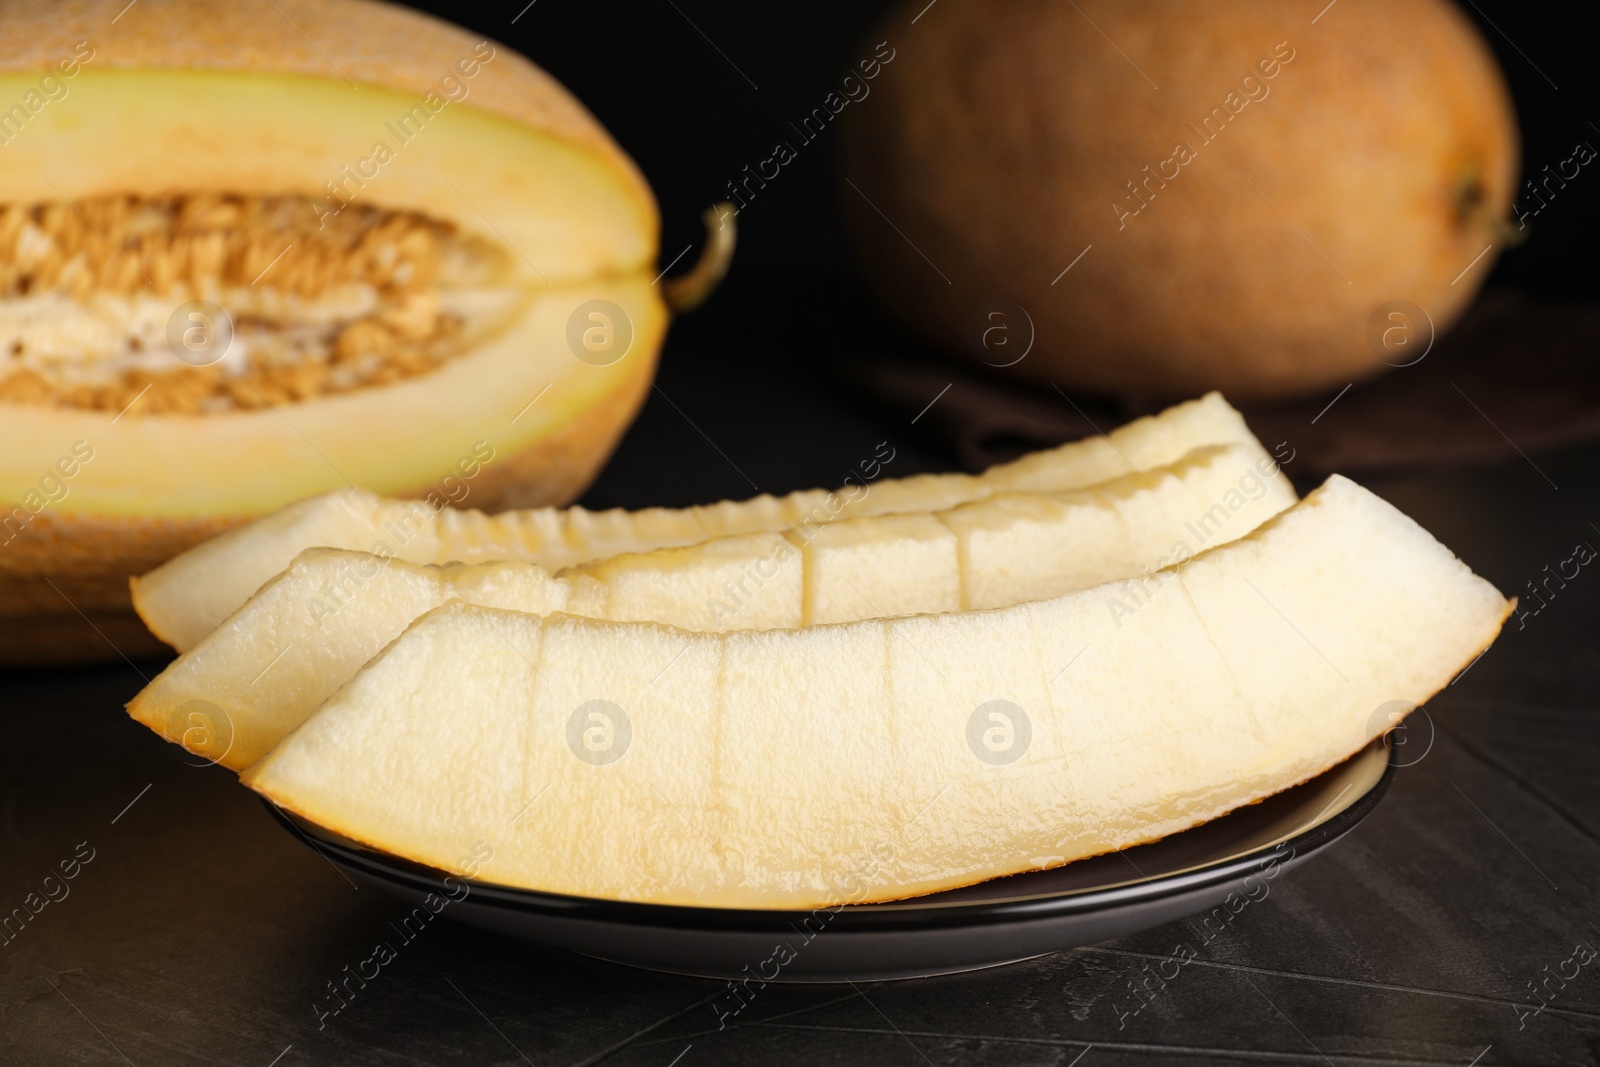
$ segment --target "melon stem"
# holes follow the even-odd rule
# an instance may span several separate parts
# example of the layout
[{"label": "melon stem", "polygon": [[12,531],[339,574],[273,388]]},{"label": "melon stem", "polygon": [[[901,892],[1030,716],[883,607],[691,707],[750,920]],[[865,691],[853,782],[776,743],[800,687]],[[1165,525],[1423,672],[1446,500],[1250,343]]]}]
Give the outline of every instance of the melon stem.
[{"label": "melon stem", "polygon": [[1524,243],[1529,238],[1529,230],[1525,228],[1520,228],[1507,219],[1496,217],[1490,220],[1491,232],[1502,248],[1514,248]]},{"label": "melon stem", "polygon": [[699,258],[690,270],[665,282],[664,293],[666,304],[676,315],[695,309],[710,297],[725,276],[730,266],[736,244],[735,207],[728,202],[718,202],[701,215],[707,231],[707,238]]}]

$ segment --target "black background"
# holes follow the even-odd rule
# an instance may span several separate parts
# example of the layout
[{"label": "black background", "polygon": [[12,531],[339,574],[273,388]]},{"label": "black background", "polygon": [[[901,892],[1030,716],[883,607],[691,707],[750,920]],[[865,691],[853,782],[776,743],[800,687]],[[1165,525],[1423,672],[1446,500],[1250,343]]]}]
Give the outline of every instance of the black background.
[{"label": "black background", "polygon": [[[778,140],[794,140],[787,123],[808,112],[883,35],[914,47],[913,5],[867,39],[893,5],[874,0],[767,3],[694,0],[515,0],[505,5],[413,4],[515,47],[554,74],[586,104],[636,160],[656,191],[663,217],[663,264],[701,236],[699,217],[744,167],[767,157]],[[660,382],[637,427],[584,502],[595,506],[689,503],[832,483],[883,434],[870,420],[882,414],[855,402],[830,373],[814,334],[806,330],[808,282],[853,270],[837,207],[836,129],[812,142],[740,215],[740,247],[732,273],[705,309],[676,323],[664,354]],[[1511,85],[1523,131],[1525,177],[1568,158],[1580,139],[1600,148],[1593,41],[1584,5],[1483,2],[1461,4],[1492,46]],[[1548,300],[1592,300],[1597,292],[1593,242],[1600,231],[1600,178],[1585,169],[1532,223],[1532,239],[1501,257],[1488,284],[1518,289]],[[954,458],[910,431],[895,443],[905,457],[896,473],[949,467]],[[1314,15],[1326,0],[1291,0]],[[1395,62],[1405,62],[1405,41],[1391,42]]]}]

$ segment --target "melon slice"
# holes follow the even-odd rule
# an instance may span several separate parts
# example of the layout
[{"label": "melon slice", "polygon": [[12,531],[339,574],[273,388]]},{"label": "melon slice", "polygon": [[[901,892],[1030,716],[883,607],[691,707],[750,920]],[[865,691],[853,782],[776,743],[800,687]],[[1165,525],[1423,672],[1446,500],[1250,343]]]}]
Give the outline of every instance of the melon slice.
[{"label": "melon slice", "polygon": [[[417,617],[451,599],[542,615],[559,612],[620,621],[653,621],[695,631],[792,627],[897,615],[1007,606],[1151,572],[1213,544],[1242,537],[1296,500],[1285,476],[1263,469],[1250,448],[1228,446],[1200,449],[1177,464],[1088,489],[1051,494],[1006,493],[942,512],[839,520],[819,529],[809,542],[789,533],[738,535],[689,547],[629,555],[551,575],[537,565],[519,562],[425,566],[345,550],[309,549],[253,596],[237,614],[173,663],[128,705],[132,717],[203,757],[239,771],[260,758]],[[210,729],[194,729],[194,714],[212,722]]]},{"label": "melon slice", "polygon": [[[0,168],[0,502],[0,633],[9,618],[59,616],[100,645],[77,613],[128,612],[127,580],[208,536],[306,497],[351,485],[389,494],[461,498],[486,508],[567,502],[596,474],[646,394],[667,319],[656,267],[658,217],[652,194],[635,167],[580,104],[546,74],[510,49],[418,13],[369,0],[282,0],[263,8],[220,0],[143,0],[118,16],[92,5],[20,0],[0,7],[0,100],[24,101],[0,122],[7,166]],[[588,329],[598,324],[619,347],[597,356]]]},{"label": "melon slice", "polygon": [[479,841],[494,853],[479,875],[491,882],[598,898],[736,908],[795,908],[906,897],[1124,848],[1193,826],[1317,775],[1393,725],[1378,711],[1394,699],[1422,704],[1492,642],[1512,605],[1407,517],[1338,476],[1251,535],[1156,575],[1005,609],[773,631],[694,634],[659,625],[518,614],[456,602],[426,614],[242,778],[279,806],[378,849],[448,870]]},{"label": "melon slice", "polygon": [[[377,552],[420,564],[517,557],[553,570],[627,553],[694,544],[717,537],[791,529],[803,534],[838,518],[946,508],[1003,491],[1050,491],[1079,488],[1173,462],[1199,446],[1234,443],[1266,456],[1238,413],[1215,393],[1096,437],[1035,453],[977,475],[943,474],[864,482],[835,492],[816,490],[680,509],[651,508],[638,511],[545,508],[487,515],[475,510],[437,509],[416,501],[385,500],[371,493],[347,489],[301,503],[202,544],[133,583],[133,603],[154,634],[181,651],[192,647],[307,547],[332,547]],[[862,462],[869,477],[883,468],[874,460]]]}]

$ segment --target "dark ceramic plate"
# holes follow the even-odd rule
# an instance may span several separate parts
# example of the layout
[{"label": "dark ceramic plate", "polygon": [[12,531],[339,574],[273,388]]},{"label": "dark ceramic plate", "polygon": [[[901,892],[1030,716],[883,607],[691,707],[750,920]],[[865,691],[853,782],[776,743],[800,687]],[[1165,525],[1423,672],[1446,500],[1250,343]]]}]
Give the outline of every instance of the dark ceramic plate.
[{"label": "dark ceramic plate", "polygon": [[362,846],[268,805],[277,818],[348,874],[413,904],[449,898],[440,913],[492,931],[602,959],[662,971],[740,980],[822,982],[913,977],[988,967],[1109,939],[1205,911],[1199,928],[1214,929],[1269,893],[1275,880],[1346,834],[1377,806],[1393,775],[1387,741],[1383,738],[1311,781],[1214,821],[1149,844],[1043,871],[1028,872],[903,901],[800,912],[723,909],[629,903],[532,891],[447,878],[445,873]]}]

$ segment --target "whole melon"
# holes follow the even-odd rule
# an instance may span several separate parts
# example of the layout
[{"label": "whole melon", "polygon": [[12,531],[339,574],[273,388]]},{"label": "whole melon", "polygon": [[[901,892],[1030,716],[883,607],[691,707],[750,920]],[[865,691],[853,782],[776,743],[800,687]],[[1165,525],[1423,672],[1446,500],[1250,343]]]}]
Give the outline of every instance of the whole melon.
[{"label": "whole melon", "polygon": [[843,201],[866,281],[900,319],[933,343],[1060,387],[1123,395],[1192,394],[1216,388],[1242,400],[1288,398],[1342,385],[1415,360],[1458,317],[1517,228],[1508,221],[1517,180],[1518,135],[1508,90],[1488,46],[1468,19],[1448,0],[1138,0],[941,0],[911,0],[890,13],[874,35],[896,49],[867,98],[841,116]]}]

